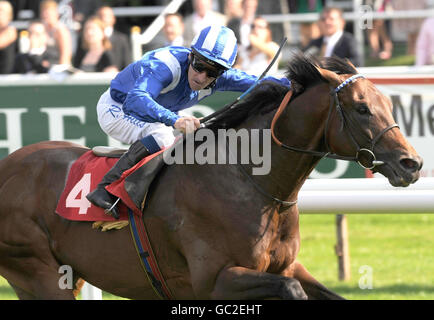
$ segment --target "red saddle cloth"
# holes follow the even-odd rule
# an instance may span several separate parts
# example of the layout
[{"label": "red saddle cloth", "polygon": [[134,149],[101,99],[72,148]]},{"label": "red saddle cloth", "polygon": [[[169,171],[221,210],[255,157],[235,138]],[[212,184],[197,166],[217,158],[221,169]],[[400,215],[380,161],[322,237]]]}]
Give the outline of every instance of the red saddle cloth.
[{"label": "red saddle cloth", "polygon": [[112,194],[122,199],[118,202],[118,206],[120,213],[120,219],[117,220],[111,216],[104,213],[104,209],[98,207],[92,204],[87,200],[86,195],[93,190],[94,190],[103,177],[112,167],[117,162],[118,158],[101,157],[96,155],[90,150],[84,154],[72,164],[67,180],[66,185],[57,204],[56,213],[68,220],[81,221],[111,221],[128,220],[127,206],[137,215],[141,217],[142,213],[136,206],[129,196],[124,187],[124,180],[134,171],[162,152],[162,150],[143,159],[130,169],[125,171],[120,178],[105,188]]}]

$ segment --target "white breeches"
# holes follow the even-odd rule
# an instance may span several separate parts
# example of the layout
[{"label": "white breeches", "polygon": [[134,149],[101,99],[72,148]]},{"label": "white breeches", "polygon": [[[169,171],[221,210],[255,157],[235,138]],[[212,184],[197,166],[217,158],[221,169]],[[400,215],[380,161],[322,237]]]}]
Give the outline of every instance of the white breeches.
[{"label": "white breeches", "polygon": [[151,134],[161,148],[169,146],[174,142],[173,128],[161,123],[150,123],[139,120],[130,115],[124,114],[121,104],[113,100],[110,95],[110,88],[100,97],[97,106],[98,121],[103,131],[111,137],[125,144],[131,144]]}]

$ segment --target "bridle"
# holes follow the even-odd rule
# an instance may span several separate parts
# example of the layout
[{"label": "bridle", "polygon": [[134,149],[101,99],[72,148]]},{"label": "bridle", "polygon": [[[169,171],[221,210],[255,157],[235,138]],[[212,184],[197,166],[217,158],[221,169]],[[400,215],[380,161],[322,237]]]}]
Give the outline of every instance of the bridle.
[{"label": "bridle", "polygon": [[[313,156],[322,158],[326,157],[336,159],[350,161],[356,161],[359,165],[365,169],[372,169],[377,166],[383,165],[385,162],[377,160],[374,151],[375,146],[377,143],[385,133],[394,128],[399,128],[398,124],[394,123],[386,127],[371,140],[368,148],[361,147],[357,142],[350,127],[347,115],[341,105],[338,95],[339,91],[348,85],[360,78],[364,78],[364,75],[356,74],[347,79],[335,88],[331,88],[330,93],[331,97],[329,110],[324,130],[324,135],[326,150],[326,152],[311,150],[307,150],[289,146],[281,142],[276,136],[274,132],[275,125],[280,116],[288,105],[293,93],[292,89],[289,90],[283,99],[271,123],[271,135],[276,144],[281,147],[290,151],[309,154]],[[334,105],[336,107],[336,111],[340,116],[342,125],[341,130],[347,129],[346,131],[357,150],[354,157],[338,155],[338,154],[332,152],[327,139],[327,135],[330,125],[330,121]],[[271,195],[256,183],[243,167],[240,164],[241,171],[261,194],[285,207],[290,207],[296,204],[298,200],[292,201],[284,201],[276,198]],[[363,163],[360,159],[364,153],[370,157],[370,164],[368,165]]]},{"label": "bridle", "polygon": [[[385,162],[377,160],[374,151],[375,146],[384,134],[395,127],[400,128],[395,122],[385,128],[372,139],[368,148],[361,147],[357,142],[350,127],[347,115],[341,105],[338,94],[343,88],[360,78],[364,78],[364,75],[356,74],[347,79],[335,88],[331,88],[330,93],[330,105],[324,131],[324,135],[326,152],[302,149],[284,144],[277,138],[274,132],[275,124],[288,105],[293,93],[292,88],[287,92],[273,118],[271,125],[271,134],[273,139],[278,146],[293,152],[304,153],[309,154],[313,156],[322,158],[326,157],[336,159],[350,161],[356,161],[359,165],[365,169],[372,169],[377,166],[383,165]],[[336,106],[336,111],[340,116],[342,125],[341,130],[347,129],[346,131],[357,150],[354,157],[348,156],[343,156],[332,152],[327,139],[327,135],[330,125],[330,121],[334,106]],[[242,165],[238,166],[243,174],[252,184],[256,188],[258,192],[284,207],[290,207],[296,204],[298,200],[292,201],[284,201],[275,197],[270,194],[260,186],[253,179]],[[371,157],[369,165],[364,164],[360,159],[364,153]]]},{"label": "bridle", "polygon": [[[394,123],[385,128],[373,138],[368,148],[361,147],[357,142],[350,127],[347,115],[341,105],[338,95],[339,91],[348,85],[360,78],[364,78],[364,75],[356,74],[347,79],[335,88],[332,88],[330,92],[331,97],[329,110],[324,131],[325,146],[327,151],[325,152],[310,150],[306,150],[286,145],[277,138],[274,132],[275,125],[278,119],[287,106],[292,95],[293,91],[290,89],[285,96],[280,105],[272,121],[271,128],[272,137],[277,145],[283,148],[294,152],[305,153],[321,158],[325,157],[349,161],[356,161],[359,165],[365,169],[372,169],[377,166],[383,165],[384,161],[378,161],[375,156],[374,149],[377,143],[386,132],[396,127],[399,128],[398,124]],[[342,124],[342,130],[346,127],[346,131],[357,150],[354,157],[339,155],[331,151],[327,138],[327,134],[329,129],[331,117],[334,105],[336,107],[336,111],[340,116]],[[363,163],[361,157],[366,154],[370,159],[370,164]]]}]

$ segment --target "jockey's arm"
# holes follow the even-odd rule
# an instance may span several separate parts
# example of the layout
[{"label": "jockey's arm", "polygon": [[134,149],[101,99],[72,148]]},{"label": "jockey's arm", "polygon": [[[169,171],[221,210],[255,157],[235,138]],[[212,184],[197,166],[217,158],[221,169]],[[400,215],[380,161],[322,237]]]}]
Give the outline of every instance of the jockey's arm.
[{"label": "jockey's arm", "polygon": [[200,128],[201,124],[199,119],[193,116],[183,116],[185,117],[181,117],[174,123],[174,128],[179,130],[184,133],[191,133]]},{"label": "jockey's arm", "polygon": [[137,119],[147,122],[160,122],[165,124],[168,126],[173,126],[180,116],[159,104],[154,100],[156,96],[152,92],[133,89],[128,94],[123,107],[125,113],[133,115]]},{"label": "jockey's arm", "polygon": [[192,132],[200,127],[200,122],[197,118],[190,116],[182,117],[156,102],[155,99],[160,94],[162,89],[168,85],[172,80],[171,72],[156,72],[152,70],[145,70],[142,76],[136,82],[136,84],[133,89],[129,91],[123,107],[125,112],[134,116],[142,121],[151,122],[160,122],[186,133]]},{"label": "jockey's arm", "polygon": [[[246,73],[238,69],[230,69],[223,74],[216,82],[216,91],[234,91],[243,92],[249,89],[257,81],[258,77]],[[271,76],[267,76],[261,79],[259,83],[266,81],[272,81],[287,87],[290,88],[290,81],[286,78],[276,78]]]},{"label": "jockey's arm", "polygon": [[130,114],[139,119],[146,122],[160,122],[165,124],[168,126],[173,126],[180,116],[156,102],[155,99],[159,96],[161,92],[172,80],[172,74],[166,70],[155,70],[145,67],[141,76],[136,80],[134,88],[128,92],[123,107],[125,113]]}]

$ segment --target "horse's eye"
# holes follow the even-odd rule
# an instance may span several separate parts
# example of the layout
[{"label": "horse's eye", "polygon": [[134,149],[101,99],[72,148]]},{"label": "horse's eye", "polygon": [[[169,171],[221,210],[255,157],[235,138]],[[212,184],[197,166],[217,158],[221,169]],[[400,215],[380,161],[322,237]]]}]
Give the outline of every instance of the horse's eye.
[{"label": "horse's eye", "polygon": [[357,107],[357,112],[362,115],[364,115],[370,112],[369,111],[369,110],[367,106],[363,105]]}]

